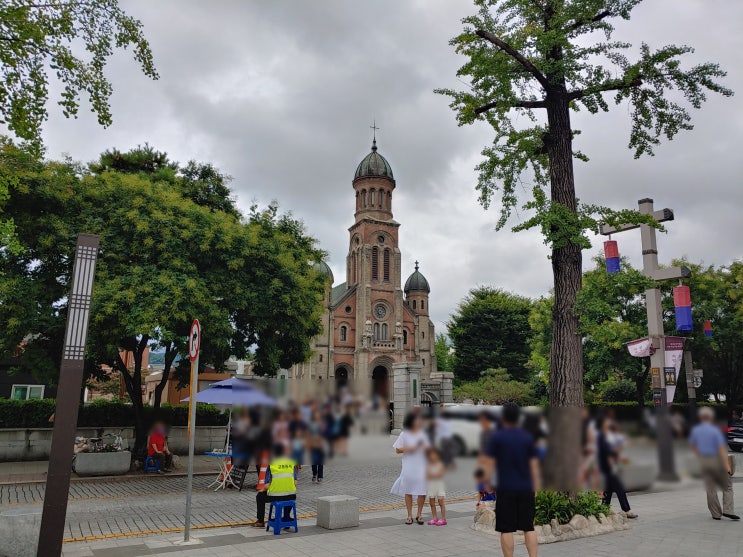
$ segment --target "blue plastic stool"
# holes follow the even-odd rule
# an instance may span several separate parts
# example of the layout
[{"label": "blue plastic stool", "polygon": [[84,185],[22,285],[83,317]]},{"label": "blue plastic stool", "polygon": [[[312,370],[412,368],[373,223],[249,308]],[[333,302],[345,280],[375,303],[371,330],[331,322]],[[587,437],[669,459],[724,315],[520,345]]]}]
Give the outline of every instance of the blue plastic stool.
[{"label": "blue plastic stool", "polygon": [[146,456],[144,463],[144,473],[147,473],[151,471],[155,472],[159,471],[159,460],[153,456]]},{"label": "blue plastic stool", "polygon": [[[268,519],[266,527],[266,531],[273,527],[274,535],[280,535],[282,528],[293,527],[295,534],[298,530],[296,504],[296,500],[287,500],[285,501],[273,501],[270,505]],[[293,516],[288,520],[283,519],[284,514],[284,509],[288,507],[293,511]]]}]

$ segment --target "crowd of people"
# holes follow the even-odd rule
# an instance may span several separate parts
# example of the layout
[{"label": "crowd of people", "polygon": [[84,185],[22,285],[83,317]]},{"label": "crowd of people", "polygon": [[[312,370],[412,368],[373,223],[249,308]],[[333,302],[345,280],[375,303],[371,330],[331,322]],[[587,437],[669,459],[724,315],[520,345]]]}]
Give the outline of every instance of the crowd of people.
[{"label": "crowd of people", "polygon": [[301,404],[290,403],[288,408],[265,411],[242,409],[233,423],[231,434],[233,465],[239,469],[246,469],[253,465],[258,469],[264,456],[276,451],[277,445],[282,447],[282,454],[292,459],[296,464],[299,472],[308,461],[312,471],[312,483],[322,483],[325,475],[325,461],[336,456],[347,456],[350,435],[359,411],[359,405],[351,396],[339,396],[323,400],[307,399]]}]

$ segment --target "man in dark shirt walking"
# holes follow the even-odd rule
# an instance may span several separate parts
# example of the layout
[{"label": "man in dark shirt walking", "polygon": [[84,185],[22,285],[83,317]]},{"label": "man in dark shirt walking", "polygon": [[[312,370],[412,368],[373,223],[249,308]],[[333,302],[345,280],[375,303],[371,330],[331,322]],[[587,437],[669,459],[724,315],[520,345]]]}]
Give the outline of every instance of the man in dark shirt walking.
[{"label": "man in dark shirt walking", "polygon": [[504,557],[514,557],[514,532],[521,529],[524,533],[525,543],[529,557],[537,557],[538,549],[538,540],[534,528],[535,506],[535,491],[539,489],[540,473],[534,438],[519,426],[520,407],[513,403],[508,403],[503,407],[502,418],[502,428],[492,434],[485,453],[487,459],[488,477],[492,477],[493,469],[497,470],[496,503],[496,531],[500,532],[501,546]]}]

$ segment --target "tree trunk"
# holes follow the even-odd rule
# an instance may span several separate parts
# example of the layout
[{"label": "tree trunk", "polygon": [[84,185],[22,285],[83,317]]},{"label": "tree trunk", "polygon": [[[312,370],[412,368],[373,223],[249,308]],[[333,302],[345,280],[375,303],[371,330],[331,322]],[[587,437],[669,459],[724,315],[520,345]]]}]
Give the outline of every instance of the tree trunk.
[{"label": "tree trunk", "polygon": [[169,378],[173,362],[177,354],[177,350],[172,349],[172,344],[169,344],[166,349],[164,364],[164,368],[161,379],[155,389],[153,405],[153,410],[159,409],[161,405],[163,391],[167,385]]},{"label": "tree trunk", "polygon": [[[546,486],[562,491],[573,493],[578,489],[578,474],[581,458],[581,408],[583,404],[583,352],[581,338],[578,332],[578,317],[575,311],[577,296],[582,284],[582,258],[581,247],[576,243],[569,241],[563,245],[553,246],[552,263],[554,282],[553,337],[550,354],[550,428],[549,451],[545,472]],[[573,213],[577,213],[572,158],[572,135],[567,95],[563,84],[547,93],[547,108],[549,131],[546,141],[548,153],[552,203],[564,205]],[[575,235],[580,233],[576,226]]]}]

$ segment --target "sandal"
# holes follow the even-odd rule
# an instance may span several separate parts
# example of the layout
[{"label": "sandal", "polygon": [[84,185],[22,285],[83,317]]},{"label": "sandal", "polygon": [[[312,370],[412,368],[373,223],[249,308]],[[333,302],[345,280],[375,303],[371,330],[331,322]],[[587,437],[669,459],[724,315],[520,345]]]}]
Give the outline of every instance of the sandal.
[{"label": "sandal", "polygon": [[409,518],[406,519],[405,524],[408,525],[412,525],[413,523],[413,519],[409,517]]},{"label": "sandal", "polygon": [[424,525],[425,523],[422,518],[423,517],[420,516],[416,517],[416,523],[419,525]]},{"label": "sandal", "polygon": [[627,513],[626,516],[629,519],[634,519],[638,518],[638,515],[634,513]]}]

